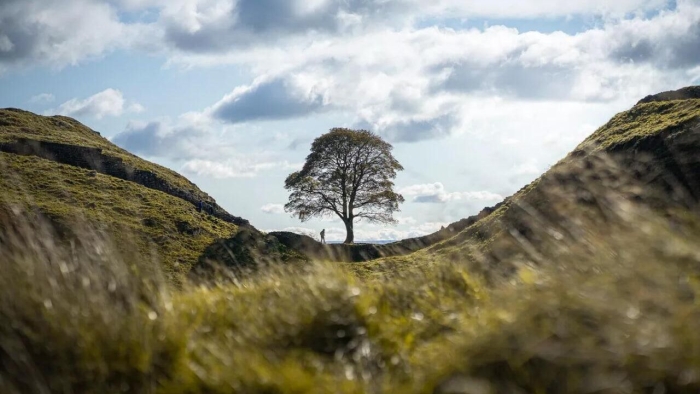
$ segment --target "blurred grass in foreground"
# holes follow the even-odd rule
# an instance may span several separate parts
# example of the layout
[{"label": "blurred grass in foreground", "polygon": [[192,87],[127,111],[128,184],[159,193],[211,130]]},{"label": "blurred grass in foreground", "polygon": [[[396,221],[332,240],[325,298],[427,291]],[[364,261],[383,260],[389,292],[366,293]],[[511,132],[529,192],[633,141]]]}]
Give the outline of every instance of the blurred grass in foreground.
[{"label": "blurred grass in foreground", "polygon": [[521,265],[515,276],[487,285],[458,261],[437,259],[426,265],[415,265],[386,274],[357,275],[351,267],[319,263],[263,269],[248,277],[232,277],[204,286],[189,285],[177,290],[166,284],[157,266],[139,256],[119,253],[107,238],[89,228],[79,229],[80,239],[68,245],[55,244],[51,228],[32,214],[15,211],[3,216],[0,252],[0,393],[101,393],[112,392],[179,393],[424,392],[463,393],[530,392],[698,392],[700,388],[700,321],[697,232],[679,231],[648,211],[631,211],[610,232],[615,235],[602,238],[592,234],[579,242],[593,242],[597,253],[541,266]]}]

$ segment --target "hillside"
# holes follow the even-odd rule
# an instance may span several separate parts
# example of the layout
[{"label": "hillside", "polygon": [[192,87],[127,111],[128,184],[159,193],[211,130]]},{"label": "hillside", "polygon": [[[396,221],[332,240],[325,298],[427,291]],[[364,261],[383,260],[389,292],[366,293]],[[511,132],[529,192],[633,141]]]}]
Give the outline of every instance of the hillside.
[{"label": "hillside", "polygon": [[[86,225],[107,232],[116,244],[136,245],[143,256],[162,262],[168,275],[180,279],[198,259],[202,252],[218,238],[226,238],[237,232],[239,226],[249,226],[247,221],[228,214],[209,196],[183,177],[173,171],[141,159],[117,147],[94,131],[72,119],[60,116],[46,117],[15,109],[0,110],[0,165],[3,175],[0,179],[0,207],[5,210],[18,206],[34,210],[50,219],[62,237],[75,237],[75,226]],[[201,201],[213,208],[212,214],[198,212],[197,205]]]},{"label": "hillside", "polygon": [[575,256],[580,259],[595,256],[598,248],[608,247],[605,240],[622,232],[638,233],[636,228],[627,228],[629,216],[640,215],[658,219],[680,232],[692,233],[698,229],[698,218],[695,214],[700,198],[700,161],[697,156],[700,151],[700,100],[697,86],[646,97],[631,109],[618,114],[584,141],[572,152],[539,178],[506,200],[496,211],[468,226],[456,235],[413,254],[376,260],[357,266],[360,273],[393,272],[411,265],[429,264],[443,260],[468,262],[472,270],[491,278],[509,277],[524,267],[535,267]]},{"label": "hillside", "polygon": [[[700,210],[698,199],[700,136],[700,100],[665,93],[618,115],[547,172],[496,207],[419,241],[429,246],[406,254],[353,263],[312,261],[285,246],[300,241],[285,234],[265,234],[196,212],[190,202],[127,180],[29,154],[1,153],[3,204],[35,206],[44,214],[38,217],[10,208],[0,218],[0,309],[0,327],[0,392],[5,393],[367,393],[696,393],[700,391]],[[156,247],[160,254],[194,253],[220,234],[230,233],[205,247],[200,264],[212,259],[234,269],[222,269],[214,284],[168,285],[139,242],[167,232],[170,242]],[[106,223],[111,237],[93,229]],[[65,232],[74,233],[71,242],[64,242]]]},{"label": "hillside", "polygon": [[[370,262],[357,267],[381,267],[386,258],[392,267],[394,262],[432,259],[435,255],[456,254],[461,260],[465,248],[474,249],[466,254],[478,253],[480,264],[489,266],[494,262],[484,263],[484,258],[502,260],[502,256],[491,256],[487,248],[480,247],[497,240],[498,248],[505,248],[499,242],[520,244],[528,239],[518,239],[518,232],[537,238],[537,243],[550,237],[532,234],[527,225],[535,211],[544,220],[559,223],[569,212],[559,215],[551,210],[550,199],[580,199],[582,204],[566,205],[566,210],[590,212],[590,204],[597,204],[594,197],[572,197],[567,195],[599,193],[603,190],[585,190],[604,187],[606,192],[622,192],[622,188],[640,188],[644,190],[638,198],[654,194],[654,204],[668,205],[680,198],[698,200],[700,196],[700,167],[695,164],[694,152],[700,147],[697,125],[700,114],[700,87],[689,87],[684,89],[647,96],[631,109],[617,115],[585,140],[569,155],[540,178],[494,207],[486,208],[476,215],[451,224],[444,229],[429,235],[378,245],[367,244],[347,245],[338,244],[324,245],[307,236],[282,232],[269,233],[282,245],[311,259],[349,263]],[[664,179],[654,181],[655,185],[665,191],[662,196],[656,195],[658,190],[650,188],[646,179],[640,179],[640,171],[663,174]],[[249,255],[266,256],[265,252],[248,250],[254,246],[243,246]],[[575,185],[568,180],[580,177]],[[605,179],[598,171],[611,177]],[[399,257],[411,255],[403,260]],[[510,245],[516,249],[520,246]]]},{"label": "hillside", "polygon": [[62,116],[45,117],[16,109],[1,109],[0,114],[0,151],[21,155],[28,155],[40,157],[53,161],[96,171],[108,175],[137,183],[152,189],[161,191],[189,202],[196,206],[201,201],[213,208],[212,214],[224,220],[237,225],[248,225],[247,221],[229,214],[217,204],[213,198],[199,189],[187,179],[173,171],[142,159],[116,146],[96,132],[73,119]]}]

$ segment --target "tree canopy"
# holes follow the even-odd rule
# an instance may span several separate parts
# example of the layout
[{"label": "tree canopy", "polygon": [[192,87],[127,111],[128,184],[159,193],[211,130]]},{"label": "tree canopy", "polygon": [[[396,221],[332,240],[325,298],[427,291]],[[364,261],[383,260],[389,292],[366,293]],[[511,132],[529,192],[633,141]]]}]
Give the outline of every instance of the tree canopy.
[{"label": "tree canopy", "polygon": [[315,217],[337,215],[345,225],[347,233],[344,243],[352,243],[354,239],[353,223],[355,219],[384,223],[396,223],[392,213],[399,211],[399,204],[405,200],[401,195],[395,192],[393,180],[403,168],[391,153],[392,146],[370,131],[341,128],[333,128],[327,133],[315,139],[311,147],[311,153],[307,156],[303,169],[288,176],[285,182],[285,188],[291,192],[285,210],[294,214],[303,222]]}]

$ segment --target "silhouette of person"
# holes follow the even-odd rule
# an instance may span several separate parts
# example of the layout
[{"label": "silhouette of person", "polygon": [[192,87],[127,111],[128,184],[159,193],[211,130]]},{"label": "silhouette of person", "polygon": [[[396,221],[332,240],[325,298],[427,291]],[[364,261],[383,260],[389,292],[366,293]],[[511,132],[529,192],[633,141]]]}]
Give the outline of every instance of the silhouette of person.
[{"label": "silhouette of person", "polygon": [[203,208],[203,202],[200,200],[198,203],[198,211],[201,212],[202,212]]},{"label": "silhouette of person", "polygon": [[325,238],[325,229],[322,229],[321,233],[320,231],[321,243],[324,244],[326,243]]}]

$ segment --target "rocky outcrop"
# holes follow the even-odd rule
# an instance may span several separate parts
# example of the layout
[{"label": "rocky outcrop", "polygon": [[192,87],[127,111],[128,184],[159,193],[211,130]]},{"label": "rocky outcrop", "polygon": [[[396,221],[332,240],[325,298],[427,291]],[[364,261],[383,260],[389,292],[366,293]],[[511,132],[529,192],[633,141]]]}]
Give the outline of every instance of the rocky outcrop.
[{"label": "rocky outcrop", "polygon": [[[174,186],[157,175],[149,171],[138,169],[124,163],[122,159],[104,154],[102,149],[21,138],[11,142],[0,142],[0,151],[15,154],[29,156],[36,156],[56,162],[83,168],[139,184],[145,187],[163,192],[186,201],[196,206],[200,205],[200,200],[194,193]],[[208,208],[208,212],[213,216],[225,221],[241,226],[251,226],[247,220],[232,215],[212,201],[203,201],[204,205]]]},{"label": "rocky outcrop", "polygon": [[647,96],[638,102],[637,104],[641,104],[653,102],[666,101],[678,100],[695,99],[700,99],[700,86],[692,86],[673,91],[669,91]]}]

